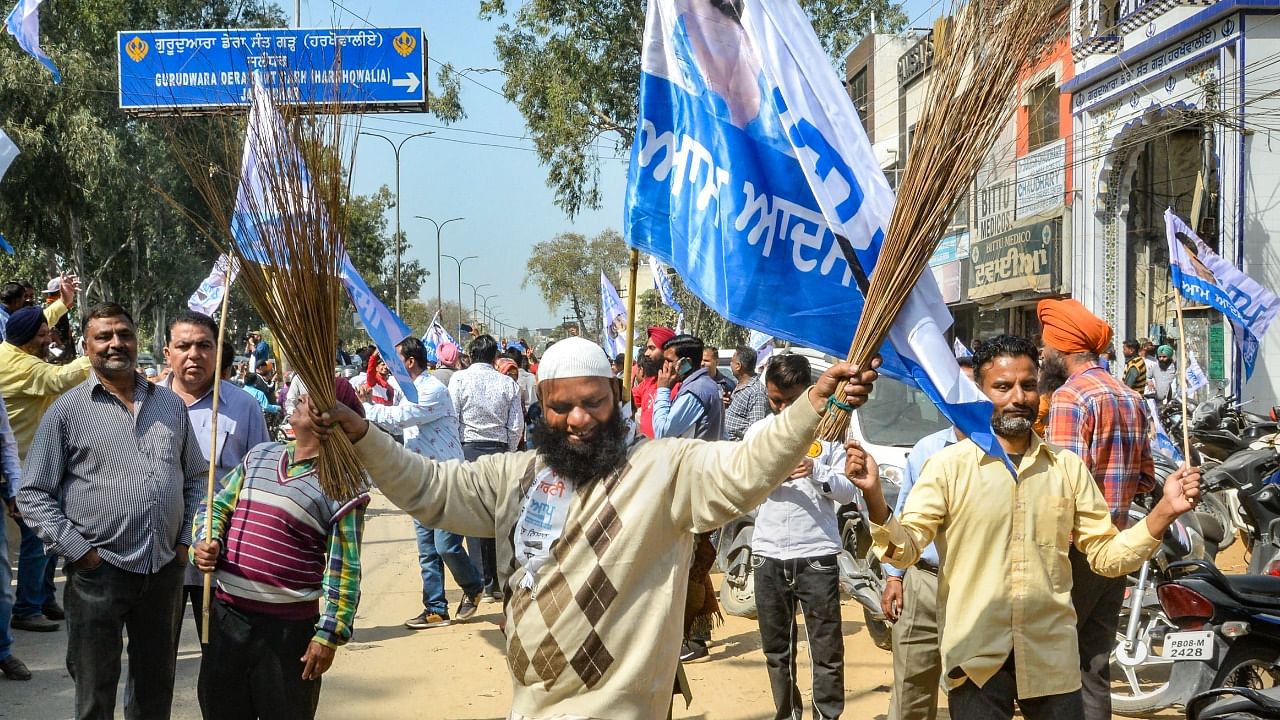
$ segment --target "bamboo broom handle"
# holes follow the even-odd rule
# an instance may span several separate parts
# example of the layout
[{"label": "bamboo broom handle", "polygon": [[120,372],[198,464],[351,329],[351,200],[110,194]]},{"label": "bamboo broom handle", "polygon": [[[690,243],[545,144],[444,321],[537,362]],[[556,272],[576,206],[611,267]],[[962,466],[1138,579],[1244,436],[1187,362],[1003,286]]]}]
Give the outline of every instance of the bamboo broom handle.
[{"label": "bamboo broom handle", "polygon": [[[215,373],[213,389],[210,452],[206,494],[206,500],[203,536],[207,542],[211,540],[212,526],[212,513],[216,484],[216,472],[218,455],[217,438],[218,414],[220,399],[220,387],[222,380],[222,359],[231,286],[231,275],[229,266],[224,287],[224,296],[221,303],[219,329],[215,353]],[[201,637],[202,644],[208,644],[209,637],[212,573],[204,573],[203,577],[202,598]],[[228,266],[235,261],[228,257]]]},{"label": "bamboo broom handle", "polygon": [[623,402],[631,402],[631,375],[633,363],[636,302],[637,291],[636,287],[639,259],[638,250],[632,248],[629,263],[629,278],[627,308],[626,339],[626,351],[624,358],[622,377],[622,386]]}]

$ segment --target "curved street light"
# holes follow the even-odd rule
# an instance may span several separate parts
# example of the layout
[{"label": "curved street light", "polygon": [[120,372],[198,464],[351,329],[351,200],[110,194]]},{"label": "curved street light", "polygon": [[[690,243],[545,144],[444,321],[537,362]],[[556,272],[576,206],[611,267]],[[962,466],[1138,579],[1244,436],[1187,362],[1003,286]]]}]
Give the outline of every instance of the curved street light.
[{"label": "curved street light", "polygon": [[436,227],[437,271],[437,310],[442,312],[442,291],[440,267],[441,265],[441,232],[444,226],[452,222],[464,220],[466,218],[460,217],[452,218],[439,222],[429,216],[415,215],[416,218],[429,221]]},{"label": "curved street light", "polygon": [[382,139],[390,144],[394,152],[395,168],[396,218],[394,282],[395,286],[395,310],[397,315],[401,315],[401,251],[402,239],[400,221],[400,150],[406,142],[414,138],[434,134],[434,131],[426,131],[406,136],[398,143],[384,135],[360,130],[359,134]]},{"label": "curved street light", "polygon": [[454,261],[457,267],[457,280],[458,302],[459,307],[457,316],[459,325],[461,324],[463,311],[461,289],[462,284],[461,277],[461,272],[462,264],[471,259],[478,259],[478,256],[468,256],[461,259],[445,253],[443,257],[448,258]]},{"label": "curved street light", "polygon": [[462,284],[473,290],[473,303],[471,316],[474,323],[475,320],[476,312],[478,308],[477,298],[478,296],[478,290],[482,288],[489,287],[490,283],[485,283],[478,285],[474,285],[470,283],[463,282]]}]

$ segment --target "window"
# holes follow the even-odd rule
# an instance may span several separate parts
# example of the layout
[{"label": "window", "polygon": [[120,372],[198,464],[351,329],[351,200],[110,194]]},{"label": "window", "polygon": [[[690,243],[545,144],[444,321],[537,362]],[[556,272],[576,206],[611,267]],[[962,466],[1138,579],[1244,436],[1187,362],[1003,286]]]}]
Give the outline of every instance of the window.
[{"label": "window", "polygon": [[1058,140],[1060,135],[1059,108],[1060,93],[1055,79],[1050,77],[1035,85],[1026,95],[1026,105],[1028,116],[1028,150],[1035,150]]},{"label": "window", "polygon": [[865,130],[869,128],[868,111],[868,99],[867,68],[863,67],[849,80],[848,89],[853,103]]}]

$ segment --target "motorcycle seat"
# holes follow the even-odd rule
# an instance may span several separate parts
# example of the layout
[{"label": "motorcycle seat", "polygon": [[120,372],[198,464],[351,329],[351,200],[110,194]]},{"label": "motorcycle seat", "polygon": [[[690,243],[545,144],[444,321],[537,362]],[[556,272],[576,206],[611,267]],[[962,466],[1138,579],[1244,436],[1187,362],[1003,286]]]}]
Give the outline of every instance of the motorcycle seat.
[{"label": "motorcycle seat", "polygon": [[1247,688],[1220,688],[1211,690],[1196,696],[1187,705],[1188,716],[1200,720],[1227,720],[1231,718],[1280,718],[1280,686],[1261,690],[1255,690]]},{"label": "motorcycle seat", "polygon": [[1269,608],[1280,608],[1280,577],[1265,575],[1231,575],[1225,576],[1228,586],[1233,593],[1246,602]]}]

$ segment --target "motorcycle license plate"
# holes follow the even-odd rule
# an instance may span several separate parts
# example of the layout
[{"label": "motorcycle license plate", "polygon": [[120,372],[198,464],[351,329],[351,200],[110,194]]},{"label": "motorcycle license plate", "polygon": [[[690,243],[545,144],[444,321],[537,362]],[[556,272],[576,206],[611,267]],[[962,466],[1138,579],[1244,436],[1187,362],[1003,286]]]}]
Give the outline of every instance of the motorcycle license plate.
[{"label": "motorcycle license plate", "polygon": [[1213,658],[1214,642],[1214,633],[1210,631],[1196,631],[1192,632],[1183,632],[1169,633],[1165,635],[1162,652],[1164,658],[1176,660],[1209,660]]}]

